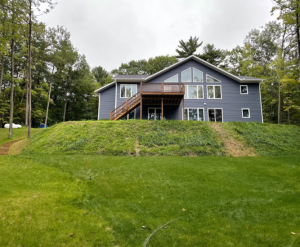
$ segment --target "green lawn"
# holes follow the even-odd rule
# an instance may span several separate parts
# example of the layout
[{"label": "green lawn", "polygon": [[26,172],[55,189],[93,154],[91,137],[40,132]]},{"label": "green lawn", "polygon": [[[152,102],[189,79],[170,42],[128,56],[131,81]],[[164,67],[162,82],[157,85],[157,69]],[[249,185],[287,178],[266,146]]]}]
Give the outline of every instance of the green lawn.
[{"label": "green lawn", "polygon": [[148,246],[267,246],[300,246],[300,156],[235,158],[229,157],[112,157],[85,155],[45,155],[0,156],[0,246],[144,246],[145,242],[152,232],[169,221],[177,219],[165,228],[158,231],[151,239]]},{"label": "green lawn", "polygon": [[[12,139],[8,139],[9,131],[8,129],[0,128],[0,145],[1,145],[8,142],[16,140],[25,139],[27,138],[27,128],[23,127],[24,128],[17,129],[13,129],[13,137]],[[32,135],[36,133],[42,129],[32,129]]]}]

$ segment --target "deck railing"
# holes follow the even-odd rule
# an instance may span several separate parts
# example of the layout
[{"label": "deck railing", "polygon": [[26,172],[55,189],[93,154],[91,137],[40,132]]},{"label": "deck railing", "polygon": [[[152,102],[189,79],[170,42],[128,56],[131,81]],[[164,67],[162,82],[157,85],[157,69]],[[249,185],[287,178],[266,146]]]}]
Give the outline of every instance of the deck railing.
[{"label": "deck railing", "polygon": [[184,94],[185,92],[185,84],[183,83],[142,83],[141,86],[141,90],[142,94]]},{"label": "deck railing", "polygon": [[121,118],[123,115],[127,115],[125,113],[135,106],[140,103],[141,97],[141,92],[139,91],[138,93],[134,95],[116,108],[110,112],[110,120],[113,120]]}]

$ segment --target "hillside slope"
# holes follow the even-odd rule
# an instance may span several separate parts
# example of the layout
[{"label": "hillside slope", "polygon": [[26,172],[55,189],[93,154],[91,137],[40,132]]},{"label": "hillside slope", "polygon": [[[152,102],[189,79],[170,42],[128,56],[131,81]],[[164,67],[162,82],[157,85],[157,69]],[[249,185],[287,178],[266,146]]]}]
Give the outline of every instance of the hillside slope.
[{"label": "hillside slope", "polygon": [[[63,154],[87,154],[110,155],[156,156],[162,155],[199,156],[205,155],[222,156],[252,156],[257,154],[262,155],[293,155],[300,154],[300,144],[299,140],[300,132],[300,128],[295,126],[276,125],[256,123],[242,123],[238,122],[226,123],[220,123],[176,121],[148,121],[130,120],[128,121],[101,121],[69,122],[61,123],[38,133],[32,137],[24,153]],[[239,150],[229,150],[234,148]]]},{"label": "hillside slope", "polygon": [[134,120],[130,121],[99,121],[71,122],[61,123],[45,130],[33,136],[28,146],[23,152],[28,153],[81,154],[123,155],[133,155],[137,156],[158,155],[180,155],[184,156],[203,155],[212,155],[221,156],[225,154],[222,143],[218,138],[217,132],[211,128],[209,123],[205,122],[160,121],[141,121]]}]

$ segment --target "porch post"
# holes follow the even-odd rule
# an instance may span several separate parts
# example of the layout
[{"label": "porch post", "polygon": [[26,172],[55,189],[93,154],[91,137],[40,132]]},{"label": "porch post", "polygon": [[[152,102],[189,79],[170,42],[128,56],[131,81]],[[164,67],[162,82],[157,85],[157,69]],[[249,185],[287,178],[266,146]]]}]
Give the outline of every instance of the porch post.
[{"label": "porch post", "polygon": [[182,120],[184,121],[185,120],[184,117],[184,97],[182,101],[183,102],[182,105]]},{"label": "porch post", "polygon": [[161,120],[163,120],[163,115],[164,117],[163,110],[163,98],[161,98]]}]

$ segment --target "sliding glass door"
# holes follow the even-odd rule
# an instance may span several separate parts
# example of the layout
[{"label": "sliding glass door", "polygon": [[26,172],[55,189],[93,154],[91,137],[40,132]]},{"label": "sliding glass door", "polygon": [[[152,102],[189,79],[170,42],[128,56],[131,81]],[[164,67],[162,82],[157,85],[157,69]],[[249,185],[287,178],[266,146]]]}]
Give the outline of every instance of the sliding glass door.
[{"label": "sliding glass door", "polygon": [[222,109],[208,109],[208,117],[209,121],[214,122],[223,122],[223,116]]}]

